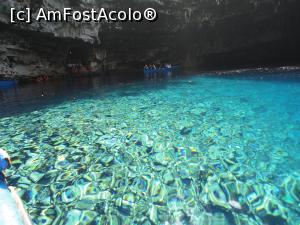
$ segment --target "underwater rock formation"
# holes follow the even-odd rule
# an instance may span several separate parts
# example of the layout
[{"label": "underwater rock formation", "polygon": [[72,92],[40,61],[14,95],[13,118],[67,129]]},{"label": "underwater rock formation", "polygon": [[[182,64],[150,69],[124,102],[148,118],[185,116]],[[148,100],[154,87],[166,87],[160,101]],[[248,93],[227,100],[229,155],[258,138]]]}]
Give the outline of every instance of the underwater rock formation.
[{"label": "underwater rock formation", "polygon": [[[300,93],[300,84],[296,83],[265,80],[271,73],[258,72],[256,80],[246,79],[249,73],[239,73],[240,79],[227,79],[226,75],[216,79],[204,76],[197,76],[181,79],[161,85],[155,82],[153,86],[139,82],[133,84],[94,88],[76,97],[36,109],[29,106],[30,111],[14,115],[0,117],[0,145],[9,150],[13,165],[6,173],[10,185],[15,186],[35,224],[193,224],[218,225],[300,225],[300,182],[298,149],[300,135],[299,131],[300,125],[298,93]],[[179,132],[183,127],[193,127],[192,131],[184,135]],[[263,104],[265,109],[255,112]],[[70,85],[64,87],[70,92]],[[288,78],[292,73],[284,73]]]},{"label": "underwater rock formation", "polygon": [[[163,1],[151,0],[143,1],[137,0],[133,2],[128,0],[99,2],[95,0],[66,1],[58,0],[26,0],[22,1],[10,0],[0,3],[0,49],[1,55],[0,76],[34,77],[43,74],[58,75],[67,73],[66,66],[67,62],[84,65],[85,71],[140,70],[145,63],[154,62],[168,62],[180,64],[186,67],[199,68],[242,67],[252,65],[284,64],[299,63],[300,35],[298,27],[300,23],[300,16],[298,12],[300,5],[299,1],[293,0],[265,0],[261,1],[253,0],[215,0],[187,1],[183,0],[175,1],[169,0]],[[68,7],[78,10],[103,7],[116,10],[132,8],[141,10],[151,7],[157,10],[159,19],[155,22],[127,23],[98,23],[54,22],[50,23],[44,22],[28,24],[10,24],[10,7],[18,9],[30,7],[34,14],[40,8],[56,10]]]}]

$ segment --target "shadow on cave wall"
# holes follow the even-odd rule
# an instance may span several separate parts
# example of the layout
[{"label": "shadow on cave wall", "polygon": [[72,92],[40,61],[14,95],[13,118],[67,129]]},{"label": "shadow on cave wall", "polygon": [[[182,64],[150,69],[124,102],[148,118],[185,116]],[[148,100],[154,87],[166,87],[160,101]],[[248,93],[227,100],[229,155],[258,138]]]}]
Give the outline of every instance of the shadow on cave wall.
[{"label": "shadow on cave wall", "polygon": [[[104,26],[100,37],[105,48],[110,50],[110,60],[123,59],[117,63],[119,68],[128,67],[136,68],[148,63],[159,62],[169,62],[187,67],[202,68],[208,69],[261,66],[273,66],[300,63],[300,28],[299,1],[286,1],[282,0],[258,2],[255,6],[248,1],[230,1],[220,1],[220,6],[216,8],[211,1],[202,1],[191,13],[182,5],[186,20],[182,21],[182,16],[170,15],[169,16],[162,14],[157,22],[145,25],[133,23],[122,24],[122,29],[113,29],[110,25]],[[205,9],[209,9],[209,13],[214,16],[204,20]]]}]

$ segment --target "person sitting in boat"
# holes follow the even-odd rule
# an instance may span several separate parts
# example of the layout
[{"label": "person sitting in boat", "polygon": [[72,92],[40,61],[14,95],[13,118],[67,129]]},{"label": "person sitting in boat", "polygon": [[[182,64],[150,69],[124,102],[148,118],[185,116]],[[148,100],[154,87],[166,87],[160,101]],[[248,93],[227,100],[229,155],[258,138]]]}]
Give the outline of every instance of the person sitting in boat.
[{"label": "person sitting in boat", "polygon": [[48,81],[49,78],[47,74],[42,74],[36,78],[36,81],[39,82],[39,83]]},{"label": "person sitting in boat", "polygon": [[172,67],[172,65],[170,64],[165,64],[165,67],[169,69],[173,68]]},{"label": "person sitting in boat", "polygon": [[49,78],[47,74],[43,74],[45,75],[42,75],[43,79],[43,81],[48,81]]},{"label": "person sitting in boat", "polygon": [[147,66],[149,65],[145,65],[144,68],[144,73],[148,73],[150,68],[150,67]]}]

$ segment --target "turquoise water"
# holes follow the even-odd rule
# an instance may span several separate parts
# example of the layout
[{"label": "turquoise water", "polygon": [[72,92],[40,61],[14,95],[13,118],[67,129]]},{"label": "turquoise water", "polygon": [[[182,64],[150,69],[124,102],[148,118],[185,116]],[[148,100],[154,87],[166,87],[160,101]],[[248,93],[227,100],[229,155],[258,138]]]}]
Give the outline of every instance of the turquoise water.
[{"label": "turquoise water", "polygon": [[12,108],[11,104],[1,104],[4,113],[0,120],[0,147],[7,149],[12,156],[13,166],[7,173],[10,184],[15,186],[35,224],[206,224],[218,225],[251,224],[300,224],[300,72],[294,71],[268,73],[253,71],[213,76],[192,76],[163,80],[149,78],[144,81],[80,90],[58,101],[46,100],[52,104],[40,103],[26,110],[20,108],[11,116],[6,115]]}]

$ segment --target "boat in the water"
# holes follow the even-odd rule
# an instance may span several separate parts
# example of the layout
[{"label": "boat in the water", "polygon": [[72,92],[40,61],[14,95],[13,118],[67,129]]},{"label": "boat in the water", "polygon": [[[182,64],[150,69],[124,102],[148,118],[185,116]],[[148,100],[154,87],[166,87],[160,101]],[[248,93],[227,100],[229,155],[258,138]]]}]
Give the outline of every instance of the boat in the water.
[{"label": "boat in the water", "polygon": [[3,171],[8,167],[9,167],[10,161],[9,159],[8,161],[9,156],[8,155],[4,150],[0,149],[0,224],[3,225],[32,225],[32,223],[28,216],[21,200],[16,192],[13,187],[8,187]]},{"label": "boat in the water", "polygon": [[145,75],[158,74],[166,75],[173,72],[177,72],[179,70],[179,66],[167,66],[169,67],[153,68],[144,68],[144,73]]},{"label": "boat in the water", "polygon": [[0,90],[3,89],[7,89],[15,87],[17,84],[16,80],[0,80]]}]

